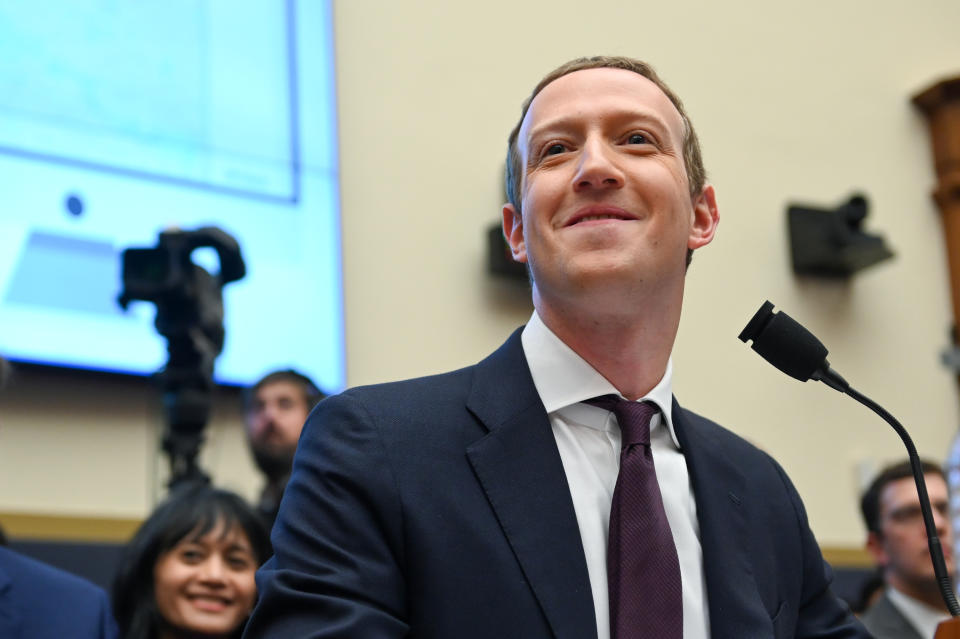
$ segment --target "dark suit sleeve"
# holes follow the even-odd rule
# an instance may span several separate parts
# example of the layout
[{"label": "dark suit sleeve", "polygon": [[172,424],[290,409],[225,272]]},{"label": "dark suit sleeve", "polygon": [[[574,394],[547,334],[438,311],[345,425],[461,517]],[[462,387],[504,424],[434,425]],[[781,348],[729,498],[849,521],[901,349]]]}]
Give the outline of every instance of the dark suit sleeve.
[{"label": "dark suit sleeve", "polygon": [[73,639],[116,639],[117,630],[107,595],[102,589],[79,577],[0,546],[0,636],[4,639],[58,639],[66,637]]},{"label": "dark suit sleeve", "polygon": [[100,631],[96,636],[102,639],[117,639],[118,635],[118,630],[106,592],[98,589],[97,594],[98,603]]},{"label": "dark suit sleeve", "polygon": [[299,637],[355,639],[361,637],[384,639],[407,636],[406,594],[402,570],[402,524],[403,510],[387,450],[376,421],[352,392],[326,399],[312,413],[301,436],[290,482],[286,489],[272,536],[275,555],[257,573],[259,600],[245,631],[245,638],[272,637],[290,639]]},{"label": "dark suit sleeve", "polygon": [[833,593],[830,587],[833,578],[831,568],[823,559],[819,547],[809,526],[804,506],[796,490],[782,468],[775,463],[777,471],[786,488],[799,525],[801,535],[803,580],[795,625],[795,635],[786,630],[791,627],[788,611],[783,611],[774,621],[777,638],[793,636],[800,639],[870,639],[871,635],[851,613],[848,606]]}]

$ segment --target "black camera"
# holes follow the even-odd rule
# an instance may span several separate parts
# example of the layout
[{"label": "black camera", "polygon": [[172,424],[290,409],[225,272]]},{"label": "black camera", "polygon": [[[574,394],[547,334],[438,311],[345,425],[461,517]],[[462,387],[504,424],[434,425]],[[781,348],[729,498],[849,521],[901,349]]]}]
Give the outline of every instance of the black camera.
[{"label": "black camera", "polygon": [[[122,262],[123,290],[117,302],[125,309],[131,300],[149,301],[157,305],[157,330],[165,337],[197,327],[222,332],[222,286],[245,277],[245,266],[238,243],[233,237],[217,227],[204,227],[191,231],[174,229],[161,232],[155,248],[127,248],[123,253]],[[220,264],[220,272],[214,276],[192,261],[193,250],[209,247],[216,251]],[[222,345],[222,333],[219,337],[218,353]]]},{"label": "black camera", "polygon": [[[196,464],[196,457],[203,440],[203,431],[208,421],[212,402],[214,362],[224,346],[222,286],[245,277],[245,266],[238,243],[233,237],[217,227],[205,227],[194,230],[168,230],[160,233],[156,247],[126,249],[122,256],[123,289],[117,301],[125,309],[132,300],[148,301],[156,305],[155,329],[167,340],[168,362],[158,377],[163,390],[166,427],[163,445],[171,464],[171,486],[183,480],[207,479]],[[193,262],[192,253],[198,248],[211,248],[217,253],[220,269],[215,276]]]}]

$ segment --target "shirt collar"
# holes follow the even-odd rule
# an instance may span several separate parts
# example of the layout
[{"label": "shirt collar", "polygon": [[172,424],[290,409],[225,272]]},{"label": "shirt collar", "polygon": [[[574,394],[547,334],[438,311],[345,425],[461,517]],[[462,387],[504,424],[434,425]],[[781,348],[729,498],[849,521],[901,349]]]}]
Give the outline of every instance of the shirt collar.
[{"label": "shirt collar", "polygon": [[[555,335],[543,322],[535,310],[522,332],[521,339],[524,351],[536,389],[548,414],[591,398],[607,394],[622,396],[616,388],[587,362]],[[672,356],[661,380],[642,400],[654,402],[658,407],[676,448],[680,448],[672,420]]]}]

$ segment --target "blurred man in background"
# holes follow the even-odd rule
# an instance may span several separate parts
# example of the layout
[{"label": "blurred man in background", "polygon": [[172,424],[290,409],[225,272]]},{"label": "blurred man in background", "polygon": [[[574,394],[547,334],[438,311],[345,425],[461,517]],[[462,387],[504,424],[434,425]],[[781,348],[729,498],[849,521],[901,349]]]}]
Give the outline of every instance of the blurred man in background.
[{"label": "blurred man in background", "polygon": [[271,372],[254,384],[248,392],[246,402],[246,428],[247,438],[254,461],[265,477],[266,482],[257,507],[263,516],[267,525],[272,527],[283,492],[290,475],[293,459],[302,428],[312,408],[325,396],[307,376],[291,369]]},{"label": "blurred man in background", "polygon": [[[919,498],[909,461],[904,461],[883,469],[861,497],[861,509],[868,532],[867,548],[880,568],[885,586],[883,594],[860,618],[876,639],[932,639],[940,622],[950,617],[947,607],[941,596],[929,553],[927,535],[920,508]],[[934,523],[943,548],[948,571],[953,575],[952,532],[948,514],[948,491],[943,471],[937,464],[924,460],[922,464],[926,486],[933,509]]]}]

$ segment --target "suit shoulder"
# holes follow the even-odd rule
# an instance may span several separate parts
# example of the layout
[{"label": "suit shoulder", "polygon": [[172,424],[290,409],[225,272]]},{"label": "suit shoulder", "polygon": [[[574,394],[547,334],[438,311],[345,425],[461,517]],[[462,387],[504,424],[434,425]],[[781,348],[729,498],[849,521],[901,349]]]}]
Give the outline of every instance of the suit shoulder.
[{"label": "suit shoulder", "polygon": [[32,589],[42,590],[48,593],[54,592],[80,599],[88,599],[92,601],[104,596],[104,591],[92,583],[82,578],[29,557],[20,554],[5,548],[0,548],[0,566],[17,586],[28,586]]},{"label": "suit shoulder", "polygon": [[425,402],[435,410],[444,406],[454,407],[462,405],[468,396],[477,391],[475,382],[479,380],[482,389],[493,388],[498,392],[508,389],[515,390],[517,386],[533,387],[521,345],[521,327],[516,330],[500,347],[477,363],[451,371],[403,380],[354,387],[328,399],[340,398],[347,401],[355,401],[369,405],[394,405],[402,407],[414,407]]},{"label": "suit shoulder", "polygon": [[738,454],[761,457],[775,464],[775,460],[766,452],[740,435],[712,420],[675,404],[674,408],[675,414],[679,410],[683,421],[683,428],[691,428],[697,430],[700,435],[712,440],[716,443]]},{"label": "suit shoulder", "polygon": [[6,602],[22,614],[24,636],[63,636],[104,638],[117,636],[106,593],[103,589],[82,578],[5,548],[0,548],[0,582],[7,581],[2,587],[6,592]]},{"label": "suit shoulder", "polygon": [[471,366],[449,372],[404,380],[352,387],[339,394],[324,399],[318,406],[319,411],[344,411],[351,412],[360,411],[375,415],[415,415],[422,412],[438,413],[455,410],[462,407],[470,389],[475,367]]},{"label": "suit shoulder", "polygon": [[[679,428],[677,434],[684,447],[692,440],[709,446],[736,466],[748,472],[753,481],[765,480],[767,489],[777,486],[784,486],[795,500],[799,501],[796,491],[786,472],[773,456],[748,440],[716,422],[701,415],[680,407],[674,404],[675,426]],[[686,429],[694,432],[696,437],[687,436]]]}]

